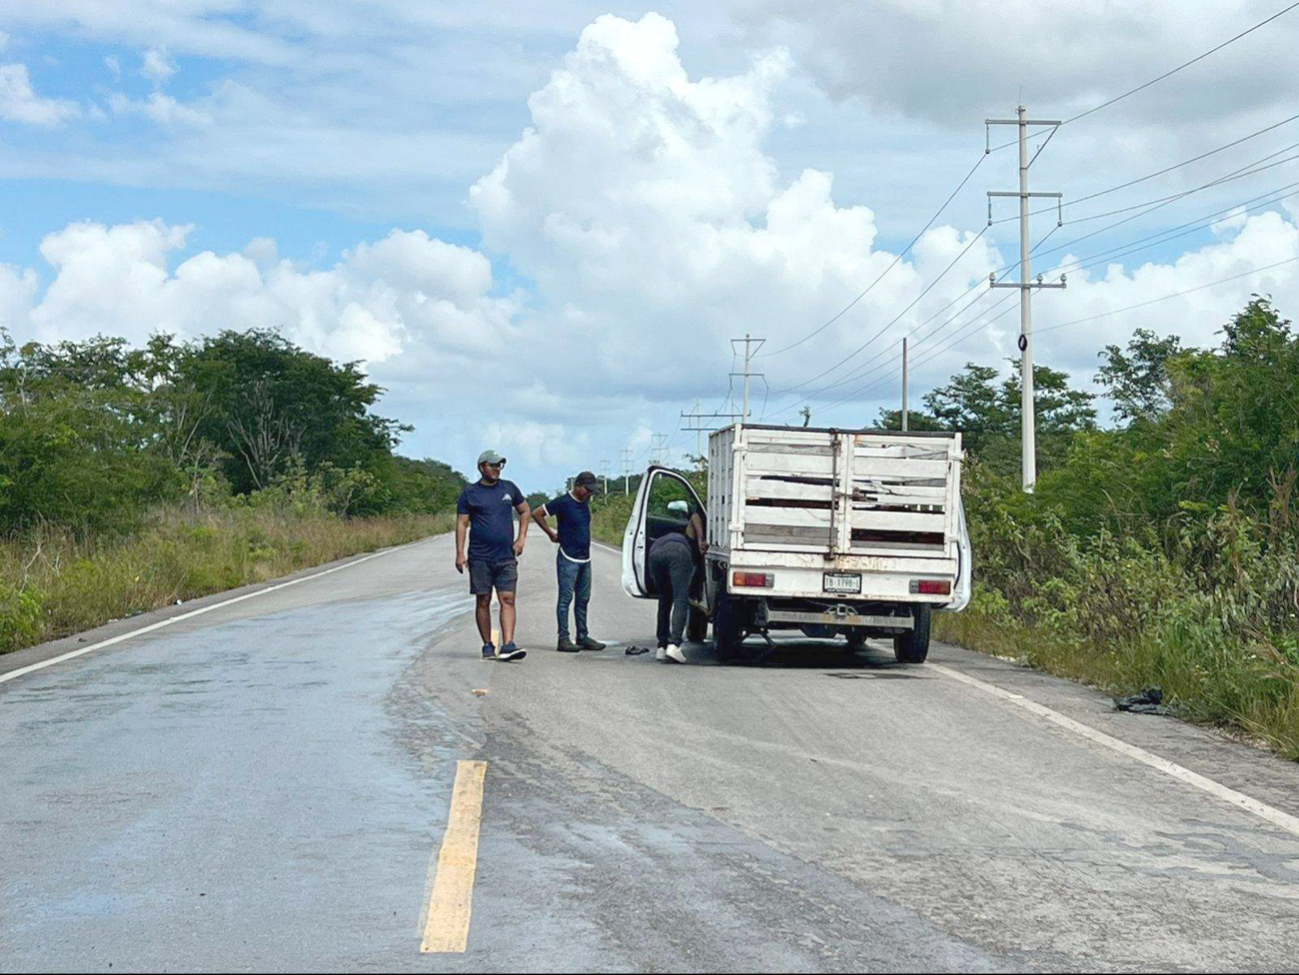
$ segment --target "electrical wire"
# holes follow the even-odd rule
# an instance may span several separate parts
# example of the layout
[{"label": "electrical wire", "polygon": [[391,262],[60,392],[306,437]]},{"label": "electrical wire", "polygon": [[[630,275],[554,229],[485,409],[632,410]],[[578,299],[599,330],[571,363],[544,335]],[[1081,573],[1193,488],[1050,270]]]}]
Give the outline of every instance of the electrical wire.
[{"label": "electrical wire", "polygon": [[801,345],[830,327],[874,289],[893,269],[929,229],[979,168],[987,156],[986,152],[981,155],[974,165],[924,226],[896,256],[880,275],[841,310],[812,332],[792,343],[768,353],[757,353],[761,357],[778,355]]}]

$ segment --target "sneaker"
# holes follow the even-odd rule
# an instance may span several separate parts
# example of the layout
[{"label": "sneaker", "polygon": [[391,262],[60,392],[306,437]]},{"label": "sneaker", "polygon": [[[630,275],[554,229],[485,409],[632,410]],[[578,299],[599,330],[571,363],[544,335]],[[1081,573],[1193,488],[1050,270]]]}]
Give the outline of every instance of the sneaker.
[{"label": "sneaker", "polygon": [[526,655],[526,651],[517,647],[515,643],[512,641],[503,645],[499,651],[498,659],[502,661],[513,661],[523,659]]},{"label": "sneaker", "polygon": [[566,637],[559,640],[556,648],[558,652],[567,653],[574,653],[579,652],[582,648],[570,639]]},{"label": "sneaker", "polygon": [[669,662],[681,664],[685,664],[687,661],[685,656],[681,650],[677,645],[671,644],[665,650],[664,662]]},{"label": "sneaker", "polygon": [[578,641],[578,645],[582,650],[591,651],[601,651],[606,649],[606,644],[596,640],[588,635],[582,638]]},{"label": "sneaker", "polygon": [[663,662],[665,659],[666,646],[662,646],[657,647],[655,659],[659,662]]},{"label": "sneaker", "polygon": [[485,643],[482,648],[482,660],[496,660],[496,654],[494,645],[490,643]]}]

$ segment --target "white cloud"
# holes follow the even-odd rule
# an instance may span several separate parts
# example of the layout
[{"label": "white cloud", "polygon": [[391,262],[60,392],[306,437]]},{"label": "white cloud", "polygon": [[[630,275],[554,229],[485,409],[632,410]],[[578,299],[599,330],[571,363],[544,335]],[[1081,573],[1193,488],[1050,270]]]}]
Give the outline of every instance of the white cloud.
[{"label": "white cloud", "polygon": [[149,119],[159,126],[181,126],[193,129],[207,128],[214,124],[214,120],[207,112],[189,105],[179,102],[174,98],[160,92],[152,92],[147,99],[133,100],[119,93],[112,94],[109,104],[115,114],[139,114]]},{"label": "white cloud", "polygon": [[156,86],[163,86],[179,69],[165,47],[155,47],[145,51],[141,58],[141,75],[148,79]]},{"label": "white cloud", "polygon": [[[584,30],[575,50],[529,102],[533,124],[470,193],[489,248],[501,251],[540,285],[548,344],[562,352],[554,360],[554,382],[565,383],[562,349],[583,348],[583,366],[613,388],[659,400],[715,390],[730,337],[751,331],[780,346],[843,305],[894,259],[873,247],[877,228],[870,208],[835,205],[830,174],[809,169],[785,185],[761,144],[776,120],[772,97],[790,70],[788,55],[778,49],[755,55],[744,75],[689,79],[677,53],[678,37],[670,20],[651,14],[634,23],[607,15]],[[922,277],[952,260],[970,238],[950,228],[935,228],[858,310],[781,364],[800,371],[860,341],[861,320],[905,304]],[[995,256],[978,244],[946,288],[935,289],[934,303],[947,299],[994,266]]]},{"label": "white cloud", "polygon": [[138,341],[158,330],[192,337],[230,327],[282,328],[286,336],[315,351],[343,360],[364,359],[373,366],[388,362],[390,374],[454,375],[471,358],[498,353],[509,332],[513,301],[489,296],[493,281],[485,257],[415,232],[394,231],[378,243],[357,245],[328,270],[303,269],[277,255],[273,240],[255,239],[243,253],[200,252],[172,266],[194,229],[152,221],[111,226],[79,222],[44,238],[40,253],[55,274],[46,291],[37,298],[34,273],[6,267],[0,277],[0,310],[6,310],[14,335],[48,341],[110,333]]},{"label": "white cloud", "polygon": [[115,80],[120,80],[122,71],[120,60],[116,55],[108,55],[104,57],[103,62],[113,76]]},{"label": "white cloud", "polygon": [[40,98],[33,90],[26,65],[19,63],[0,65],[0,118],[40,126],[54,126],[79,114],[77,104],[65,100]]}]

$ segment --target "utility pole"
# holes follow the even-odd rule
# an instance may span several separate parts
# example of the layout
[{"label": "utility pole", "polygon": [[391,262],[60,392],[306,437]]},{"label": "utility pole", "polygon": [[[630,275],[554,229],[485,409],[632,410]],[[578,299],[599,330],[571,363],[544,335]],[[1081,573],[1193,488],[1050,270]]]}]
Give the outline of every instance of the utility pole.
[{"label": "utility pole", "polygon": [[660,433],[654,433],[653,438],[652,454],[656,465],[662,466],[665,458],[668,435]]},{"label": "utility pole", "polygon": [[621,466],[624,478],[624,493],[626,496],[629,492],[629,483],[630,467],[632,451],[631,448],[623,448],[620,452]]},{"label": "utility pole", "polygon": [[697,435],[697,452],[696,456],[703,457],[702,444],[702,433],[714,431],[717,427],[717,422],[708,423],[709,420],[716,421],[724,420],[732,422],[736,419],[740,418],[740,414],[732,413],[711,413],[707,414],[700,412],[701,404],[698,400],[694,412],[681,412],[682,420],[691,424],[682,428],[695,431]]},{"label": "utility pole", "polygon": [[810,405],[806,405],[798,413],[803,416],[804,420],[803,427],[807,428],[810,424],[811,417],[812,413]]},{"label": "utility pole", "polygon": [[[748,423],[750,414],[749,406],[750,396],[750,380],[752,376],[763,377],[761,373],[751,373],[751,366],[752,358],[767,340],[761,338],[756,339],[747,333],[743,339],[731,339],[733,350],[738,354],[738,345],[742,342],[744,346],[743,393],[743,403],[741,416],[743,423]],[[732,376],[741,375],[732,372]]]},{"label": "utility pole", "polygon": [[1018,288],[1020,292],[1021,316],[1021,331],[1019,346],[1022,355],[1021,368],[1022,399],[1021,406],[1022,466],[1022,489],[1027,493],[1033,493],[1036,479],[1035,404],[1033,366],[1031,301],[1033,288],[1065,288],[1065,279],[1063,274],[1059,282],[1043,284],[1040,273],[1035,283],[1031,277],[1030,258],[1029,199],[1043,197],[1056,199],[1058,225],[1060,221],[1061,192],[1029,192],[1028,170],[1042,148],[1029,160],[1027,152],[1028,126],[1048,126],[1052,128],[1052,137],[1062,122],[1058,120],[1031,120],[1026,118],[1026,108],[1022,105],[1017,108],[1017,119],[985,119],[986,131],[993,125],[1017,125],[1018,132],[1020,191],[989,192],[989,227],[992,223],[992,197],[1018,197],[1020,232],[1020,282],[997,282],[994,275],[990,275],[990,286],[994,288]]},{"label": "utility pole", "polygon": [[608,475],[610,464],[610,460],[600,460],[600,471],[603,482],[603,492],[607,497],[608,491]]},{"label": "utility pole", "polygon": [[908,432],[908,350],[907,337],[903,337],[902,342],[902,398],[901,421],[901,431]]}]

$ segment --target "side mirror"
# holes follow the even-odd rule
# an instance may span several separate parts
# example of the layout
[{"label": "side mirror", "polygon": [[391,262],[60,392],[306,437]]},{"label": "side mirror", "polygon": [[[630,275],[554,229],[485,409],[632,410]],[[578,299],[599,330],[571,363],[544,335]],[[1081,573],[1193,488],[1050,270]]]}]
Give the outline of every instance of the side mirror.
[{"label": "side mirror", "polygon": [[676,500],[668,503],[667,508],[670,512],[683,516],[688,516],[689,512],[689,506],[687,502],[683,500]]}]

